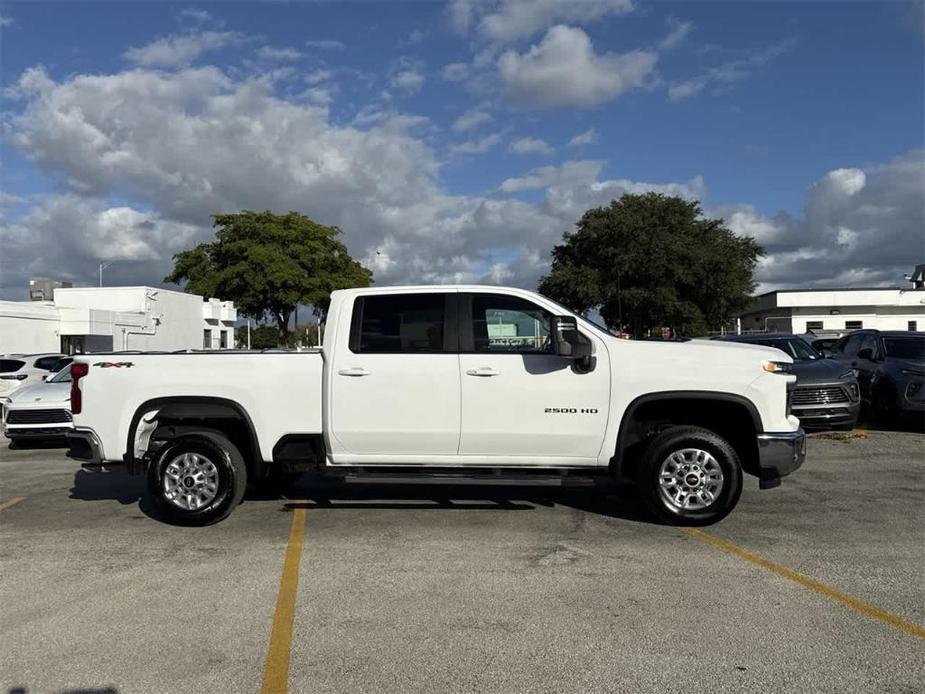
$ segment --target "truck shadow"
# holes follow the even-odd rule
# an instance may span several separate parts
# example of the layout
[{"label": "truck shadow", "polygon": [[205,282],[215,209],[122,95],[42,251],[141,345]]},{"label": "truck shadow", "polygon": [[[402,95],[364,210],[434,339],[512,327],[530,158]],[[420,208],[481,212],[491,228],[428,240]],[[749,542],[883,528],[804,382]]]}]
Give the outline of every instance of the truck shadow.
[{"label": "truck shadow", "polygon": [[298,508],[317,510],[339,510],[346,509],[464,511],[526,511],[559,506],[606,517],[640,523],[655,524],[660,523],[649,515],[631,488],[610,487],[603,489],[578,488],[574,489],[523,487],[493,487],[457,485],[388,485],[338,484],[325,481],[319,482],[306,477],[291,488],[286,495],[289,499],[282,508],[287,511]]},{"label": "truck shadow", "polygon": [[[572,489],[529,487],[496,487],[457,485],[349,484],[323,479],[307,474],[282,495],[270,496],[252,493],[245,497],[244,504],[272,501],[283,501],[282,511],[300,508],[319,510],[384,510],[485,511],[528,511],[559,506],[597,515],[634,522],[657,524],[657,520],[649,516],[630,488],[613,487]],[[137,504],[142,513],[155,520],[162,520],[147,497],[145,479],[124,474],[76,470],[69,498],[84,501],[115,501],[124,505]]]}]

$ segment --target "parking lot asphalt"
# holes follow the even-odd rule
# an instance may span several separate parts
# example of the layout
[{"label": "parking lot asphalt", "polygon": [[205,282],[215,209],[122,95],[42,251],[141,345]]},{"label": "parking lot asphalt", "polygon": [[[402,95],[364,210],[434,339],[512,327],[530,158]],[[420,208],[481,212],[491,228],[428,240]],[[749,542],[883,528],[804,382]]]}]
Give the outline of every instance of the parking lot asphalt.
[{"label": "parking lot asphalt", "polygon": [[[807,463],[778,489],[760,491],[751,477],[734,514],[700,534],[651,522],[628,494],[520,489],[341,487],[303,479],[286,498],[248,499],[225,522],[205,528],[175,528],[150,517],[140,478],[84,472],[57,447],[11,450],[0,439],[0,684],[4,691],[233,692],[269,691],[281,672],[290,692],[528,691],[635,692],[716,691],[919,692],[925,673],[925,434],[873,431],[811,437]],[[292,593],[290,633],[284,605],[287,584]]]}]

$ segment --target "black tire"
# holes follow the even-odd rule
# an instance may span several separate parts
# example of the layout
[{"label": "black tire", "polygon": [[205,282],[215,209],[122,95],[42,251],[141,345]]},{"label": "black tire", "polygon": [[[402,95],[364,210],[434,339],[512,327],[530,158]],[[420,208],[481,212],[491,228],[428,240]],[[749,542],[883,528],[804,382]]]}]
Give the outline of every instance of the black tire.
[{"label": "black tire", "polygon": [[[243,457],[235,445],[222,434],[211,432],[193,432],[169,441],[158,453],[157,457],[148,469],[148,490],[154,506],[161,517],[169,523],[190,526],[206,526],[223,520],[238,506],[243,498],[247,482],[247,470]],[[166,472],[171,463],[187,453],[197,456],[196,460],[204,459],[213,464],[216,472],[211,480],[217,487],[213,497],[202,506],[194,509],[184,508],[172,499],[165,486]]]},{"label": "black tire", "polygon": [[273,497],[278,497],[282,495],[299,480],[303,476],[303,472],[295,472],[283,470],[279,465],[272,465],[267,471],[266,475],[263,479],[256,481],[252,480],[251,484],[255,492],[260,496]]},{"label": "black tire", "polygon": [[[637,469],[636,480],[637,488],[650,512],[666,524],[694,526],[711,524],[720,520],[730,513],[738,502],[742,489],[742,471],[740,462],[734,448],[722,437],[707,429],[691,426],[676,426],[661,432],[650,442]],[[663,494],[661,489],[660,474],[661,466],[671,455],[685,449],[700,450],[709,454],[719,466],[722,476],[722,486],[710,504],[695,509],[681,508],[666,499],[665,495],[671,496],[673,491],[680,495],[687,494],[681,487],[668,488]],[[700,470],[699,466],[696,458],[691,462]]]}]

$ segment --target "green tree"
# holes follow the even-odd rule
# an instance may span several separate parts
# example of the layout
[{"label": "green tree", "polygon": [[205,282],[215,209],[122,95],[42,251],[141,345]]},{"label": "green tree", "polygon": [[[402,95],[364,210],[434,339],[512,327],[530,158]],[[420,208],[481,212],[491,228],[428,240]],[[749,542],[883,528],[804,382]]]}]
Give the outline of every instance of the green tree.
[{"label": "green tree", "polygon": [[240,313],[258,320],[268,316],[275,320],[279,334],[279,344],[289,343],[289,319],[298,304],[310,305],[320,318],[330,305],[330,293],[338,289],[367,286],[372,282],[372,272],[352,258],[337,237],[342,232],[337,228],[322,225],[295,211],[279,216],[269,211],[257,212],[245,210],[239,213],[213,215],[216,241],[201,244],[175,255],[173,272],[165,278],[166,282],[185,284],[185,291],[234,301]]},{"label": "green tree", "polygon": [[749,304],[754,287],[753,272],[763,250],[751,237],[739,237],[726,227],[723,220],[703,218],[699,202],[653,193],[639,195],[626,194],[604,207],[591,209],[584,213],[574,232],[565,234],[563,243],[553,248],[551,273],[540,281],[540,292],[578,312],[596,308],[610,327],[627,328],[638,337],[655,326],[670,326],[677,334],[698,335],[724,323]]}]

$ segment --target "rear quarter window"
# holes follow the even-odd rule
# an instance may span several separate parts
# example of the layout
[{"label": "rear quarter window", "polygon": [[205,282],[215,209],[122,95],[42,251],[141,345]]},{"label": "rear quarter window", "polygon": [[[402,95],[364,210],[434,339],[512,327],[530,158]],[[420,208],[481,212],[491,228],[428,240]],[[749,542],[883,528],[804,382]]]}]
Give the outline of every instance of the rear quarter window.
[{"label": "rear quarter window", "polygon": [[0,359],[0,373],[9,373],[16,372],[25,365],[23,361],[4,359]]}]

